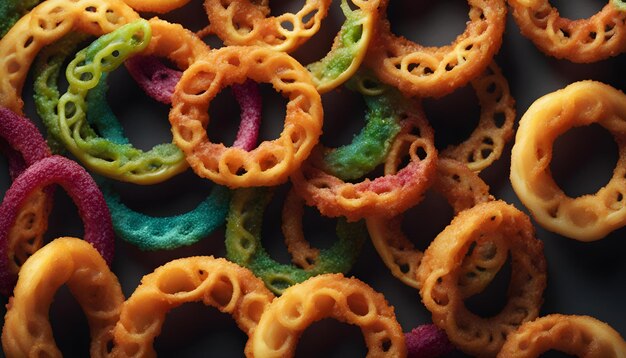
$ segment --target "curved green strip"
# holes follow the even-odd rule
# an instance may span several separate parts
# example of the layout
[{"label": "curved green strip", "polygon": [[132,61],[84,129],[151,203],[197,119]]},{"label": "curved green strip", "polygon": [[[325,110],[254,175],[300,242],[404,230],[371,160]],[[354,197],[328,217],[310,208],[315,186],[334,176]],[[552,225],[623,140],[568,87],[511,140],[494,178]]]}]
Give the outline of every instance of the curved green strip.
[{"label": "curved green strip", "polygon": [[626,2],[623,0],[611,0],[616,7],[618,9],[621,11],[626,11]]},{"label": "curved green strip", "polygon": [[42,0],[2,0],[0,3],[0,40],[7,33],[18,20],[38,4]]},{"label": "curved green strip", "polygon": [[321,251],[316,264],[311,270],[305,270],[293,265],[282,264],[272,259],[262,246],[261,239],[261,231],[263,220],[263,214],[272,196],[270,189],[264,188],[248,188],[236,190],[233,196],[227,220],[226,231],[226,254],[228,259],[251,270],[264,281],[267,287],[276,294],[281,294],[286,288],[316,275],[331,272],[347,272],[353,265],[367,236],[367,232],[363,222],[348,223],[343,219],[339,219],[336,230],[339,240],[331,247]]}]

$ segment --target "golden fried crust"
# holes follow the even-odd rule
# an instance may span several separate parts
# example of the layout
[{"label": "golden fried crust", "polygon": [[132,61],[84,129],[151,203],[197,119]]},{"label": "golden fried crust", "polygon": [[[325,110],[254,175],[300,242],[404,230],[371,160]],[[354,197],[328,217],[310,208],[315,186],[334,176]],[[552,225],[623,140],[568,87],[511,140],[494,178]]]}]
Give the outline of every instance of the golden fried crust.
[{"label": "golden fried crust", "polygon": [[558,10],[551,5],[548,0],[535,0],[531,2],[519,0],[507,0],[513,9],[513,16],[523,35],[531,40],[543,52],[551,56],[579,63],[587,63],[599,61],[620,54],[626,50],[626,12],[619,10],[610,0],[602,10],[591,17],[586,19],[571,20],[560,16]]},{"label": "golden fried crust", "polygon": [[357,325],[361,328],[368,351],[367,357],[405,357],[407,353],[402,329],[396,319],[393,307],[389,305],[382,294],[378,293],[366,284],[354,278],[346,278],[340,274],[324,274],[309,279],[302,283],[289,287],[282,296],[274,300],[268,309],[263,315],[259,324],[246,345],[246,356],[251,357],[290,357],[294,355],[298,340],[304,330],[314,322],[327,317],[331,317],[345,323]]},{"label": "golden fried crust", "polygon": [[82,308],[90,328],[91,341],[90,350],[91,357],[108,357],[108,345],[112,339],[111,331],[118,320],[124,298],[118,279],[109,269],[107,265],[96,249],[84,240],[66,237],[54,240],[33,254],[23,265],[19,273],[18,281],[8,305],[2,335],[3,350],[8,357],[62,357],[61,353],[56,346],[48,316],[48,311],[57,291],[62,285],[66,284]]},{"label": "golden fried crust", "polygon": [[72,31],[83,32],[97,36],[110,32],[123,25],[139,18],[138,14],[121,0],[49,0],[40,4],[19,20],[0,42],[0,106],[6,107],[17,113],[22,114],[23,102],[21,95],[22,88],[32,62],[42,48],[58,40]]},{"label": "golden fried crust", "polygon": [[[520,325],[537,317],[546,285],[546,265],[543,253],[543,243],[535,238],[532,224],[526,215],[512,206],[501,201],[492,201],[479,204],[458,214],[449,226],[440,233],[425,252],[416,276],[421,284],[420,294],[426,307],[432,314],[433,322],[446,331],[451,342],[460,349],[469,354],[479,356],[495,356],[504,343],[506,336],[517,329]],[[472,253],[473,247],[491,248],[483,254],[486,264],[493,262],[500,265],[500,260],[493,260],[489,258],[499,255],[511,256],[511,278],[508,290],[508,301],[500,312],[488,318],[481,317],[469,311],[464,304],[465,297],[462,288],[466,276],[471,276],[474,271],[468,270],[464,263],[464,258]],[[478,264],[474,270],[478,272],[488,268]]]},{"label": "golden fried crust", "polygon": [[616,358],[626,356],[626,343],[619,333],[607,324],[589,316],[581,316],[552,314],[524,324],[515,332],[509,335],[498,356],[502,358],[524,358],[539,357],[542,353],[552,350],[560,351],[574,356],[586,358]]},{"label": "golden fried crust", "polygon": [[159,335],[167,313],[172,309],[188,302],[202,302],[206,305],[218,308],[222,312],[229,313],[236,322],[240,329],[250,336],[257,326],[261,316],[275,296],[264,286],[263,282],[250,271],[224,259],[209,257],[190,257],[172,261],[158,268],[154,272],[143,277],[141,283],[122,307],[119,321],[113,331],[115,346],[111,357],[156,357],[152,342]]},{"label": "golden fried crust", "polygon": [[[595,81],[582,81],[570,85],[565,88],[544,96],[533,103],[522,117],[512,151],[511,166],[511,184],[517,195],[542,227],[567,237],[582,241],[599,240],[614,230],[626,224],[626,112],[626,94],[612,87]],[[551,175],[550,166],[553,144],[557,137],[574,127],[589,125],[593,123],[599,124],[611,132],[618,146],[619,158],[610,181],[595,193],[574,198],[568,196],[557,185]]]},{"label": "golden fried crust", "polygon": [[[314,86],[310,75],[307,70],[294,59],[287,54],[260,47],[244,47],[230,46],[214,51],[203,60],[197,61],[184,72],[172,98],[172,108],[169,116],[175,144],[185,153],[187,160],[196,174],[232,188],[241,187],[277,185],[287,180],[288,176],[297,169],[308,156],[321,135],[323,116],[321,98]],[[284,128],[278,139],[263,142],[256,148],[249,152],[243,149],[210,142],[206,130],[209,120],[208,109],[212,100],[224,88],[235,83],[242,83],[248,78],[260,82],[271,83],[275,89],[288,98]]]},{"label": "golden fried crust", "polygon": [[[470,6],[469,19],[465,30],[452,44],[441,47],[425,47],[391,33],[389,20],[382,16],[377,26],[377,34],[371,46],[365,63],[373,69],[381,80],[402,90],[405,94],[423,97],[441,97],[466,84],[485,70],[501,46],[506,18],[506,6],[504,0],[467,0]],[[385,13],[388,1],[382,1],[380,8],[381,14]]]}]

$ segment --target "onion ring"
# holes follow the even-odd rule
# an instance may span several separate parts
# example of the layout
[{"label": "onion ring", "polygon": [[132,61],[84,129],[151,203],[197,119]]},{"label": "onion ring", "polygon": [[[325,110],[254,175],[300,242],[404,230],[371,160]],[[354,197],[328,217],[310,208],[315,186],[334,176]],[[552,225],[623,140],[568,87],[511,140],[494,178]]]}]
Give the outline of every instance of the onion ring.
[{"label": "onion ring", "polygon": [[388,304],[383,295],[374,291],[371,287],[355,278],[346,278],[339,274],[324,274],[310,278],[306,281],[288,288],[281,297],[276,298],[262,315],[257,327],[246,344],[246,355],[253,357],[290,357],[294,355],[298,340],[303,331],[314,322],[326,317],[331,317],[337,320],[360,326],[368,351],[368,357],[402,357],[407,355],[404,336],[395,316],[393,308]]},{"label": "onion ring", "polygon": [[[433,140],[433,132],[426,120],[420,107],[414,102],[408,101],[390,86],[382,86],[370,94],[374,97],[367,101],[371,115],[382,118],[383,127],[388,128],[398,122],[402,128],[392,144],[392,152],[394,146],[408,142],[410,146],[410,163],[396,173],[373,179],[367,179],[355,184],[345,181],[329,172],[324,159],[325,148],[319,145],[309,159],[303,165],[300,171],[296,171],[291,177],[295,189],[306,201],[308,205],[316,206],[323,215],[333,217],[344,216],[350,221],[355,221],[368,216],[394,216],[402,212],[419,201],[435,175],[437,154]],[[380,156],[372,155],[371,163],[384,159],[384,155]],[[369,153],[365,150],[364,155],[385,153],[378,148]],[[381,144],[388,140],[393,131],[389,131],[382,138]]]},{"label": "onion ring", "polygon": [[[286,54],[259,47],[237,47],[229,46],[214,51],[204,59],[196,62],[184,72],[174,94],[169,118],[174,136],[174,141],[183,151],[189,164],[197,175],[207,178],[219,184],[231,187],[267,186],[279,184],[287,180],[288,176],[300,166],[318,140],[321,130],[323,117],[320,94],[315,90],[308,72],[295,60]],[[244,82],[247,77],[257,82],[269,82],[279,91],[290,98],[287,106],[284,130],[279,139],[263,142],[255,149],[249,152],[235,147],[228,148],[221,144],[210,143],[206,130],[209,121],[208,108],[212,100],[222,88],[231,84]]]},{"label": "onion ring", "polygon": [[[248,268],[264,281],[266,286],[276,294],[281,294],[286,288],[316,275],[329,272],[347,272],[355,262],[366,236],[365,228],[358,224],[349,224],[340,219],[337,224],[337,235],[340,239],[333,246],[318,253],[317,257],[313,257],[313,261],[309,262],[306,269],[278,263],[272,259],[262,246],[260,237],[264,211],[270,200],[272,192],[261,188],[249,188],[236,191],[231,201],[231,208],[227,219],[226,234],[226,255],[229,260]],[[302,212],[303,202],[292,191],[287,198],[285,210],[296,210],[290,214],[294,216]],[[290,234],[285,237],[301,234],[301,216],[297,219],[283,223],[283,230]]]},{"label": "onion ring", "polygon": [[[416,274],[421,263],[423,253],[415,248],[412,242],[406,236],[402,230],[402,222],[404,218],[404,213],[391,218],[379,217],[368,217],[366,221],[371,240],[382,260],[394,276],[410,287],[420,289],[421,284],[417,279]],[[455,215],[482,202],[493,200],[493,198],[489,193],[489,186],[465,165],[454,160],[441,158],[437,164],[437,173],[432,189],[441,194],[453,208]],[[494,270],[485,270],[468,286],[475,286],[480,277],[488,276],[484,281],[490,282],[495,273],[491,274]],[[389,162],[397,162],[396,156],[403,154],[397,152],[390,155]],[[506,259],[506,256],[496,255],[493,260]],[[488,266],[499,270],[501,265],[494,264]],[[388,167],[388,172],[394,172],[396,168]],[[485,288],[484,284],[479,286]]]},{"label": "onion ring", "polygon": [[20,272],[16,287],[8,305],[2,335],[3,352],[10,357],[40,356],[53,357],[62,357],[61,353],[56,346],[48,316],[49,308],[56,292],[65,283],[82,308],[90,328],[91,341],[90,357],[109,357],[107,345],[112,341],[112,329],[118,321],[121,307],[124,301],[124,296],[117,278],[97,251],[88,243],[80,239],[65,237],[53,240],[35,253],[25,262]]},{"label": "onion ring", "polygon": [[409,332],[404,334],[408,351],[407,358],[435,358],[440,357],[453,351],[454,347],[447,337],[445,332],[433,324],[425,324],[415,328]]},{"label": "onion ring", "polygon": [[506,342],[499,353],[498,357],[520,358],[525,357],[537,357],[550,350],[556,350],[580,357],[620,357],[626,355],[626,343],[619,333],[607,324],[589,316],[582,316],[551,314],[523,324],[518,330],[508,336]]},{"label": "onion ring", "polygon": [[23,104],[21,93],[30,65],[41,48],[56,41],[65,35],[73,31],[85,32],[96,36],[110,32],[122,25],[139,18],[139,15],[135,12],[121,0],[84,0],[79,2],[68,0],[47,0],[22,17],[11,29],[0,42],[0,105],[12,110],[18,114],[22,114]]},{"label": "onion ring", "polygon": [[[601,239],[613,230],[626,225],[626,188],[626,134],[623,123],[626,118],[626,94],[612,87],[595,81],[582,81],[570,85],[562,89],[544,96],[533,103],[522,117],[512,151],[511,166],[511,184],[518,197],[541,226],[558,234],[581,241],[589,241]],[[566,195],[557,185],[551,175],[550,164],[552,157],[552,147],[555,139],[572,127],[589,125],[596,122],[611,132],[619,148],[619,158],[612,176],[607,185],[593,194],[572,198]]]},{"label": "onion ring", "polygon": [[122,306],[119,320],[113,331],[115,345],[111,356],[138,357],[156,357],[153,345],[154,338],[159,334],[167,313],[172,309],[188,302],[202,302],[208,306],[212,306],[232,316],[241,330],[249,336],[254,332],[261,317],[274,298],[273,294],[248,270],[223,259],[199,256],[180,259],[169,262],[142,278],[141,283]]},{"label": "onion ring", "polygon": [[626,13],[620,9],[616,1],[608,1],[607,5],[599,12],[587,19],[571,20],[560,16],[558,10],[551,5],[548,0],[536,0],[532,2],[517,0],[508,0],[509,4],[513,9],[513,16],[523,35],[531,40],[539,50],[550,56],[578,63],[587,63],[599,61],[617,55],[626,50]]},{"label": "onion ring", "polygon": [[[532,224],[526,215],[512,206],[501,201],[489,201],[460,212],[453,220],[451,224],[442,231],[426,250],[417,274],[418,280],[421,284],[420,295],[425,306],[432,314],[433,323],[445,330],[451,342],[465,353],[480,356],[495,356],[502,346],[508,334],[516,330],[520,325],[537,317],[546,285],[546,264],[543,252],[543,243],[535,238]],[[464,304],[465,294],[459,287],[463,281],[463,277],[469,274],[463,266],[464,259],[474,245],[483,247],[489,242],[494,243],[491,256],[507,251],[511,258],[511,279],[508,290],[508,301],[500,312],[489,318],[483,318],[469,311]],[[479,265],[475,267],[477,272],[485,268]]]},{"label": "onion ring", "polygon": [[18,274],[12,270],[12,265],[7,254],[8,244],[8,235],[11,229],[16,223],[20,209],[32,193],[51,184],[58,184],[65,189],[76,205],[84,224],[85,240],[94,246],[101,254],[107,263],[112,263],[114,247],[114,234],[108,209],[101,192],[89,174],[78,164],[68,159],[58,156],[52,156],[38,161],[25,170],[11,185],[0,207],[0,270],[0,293],[7,295],[11,292]]},{"label": "onion ring", "polygon": [[[504,0],[467,0],[470,6],[469,21],[463,34],[459,35],[452,44],[441,47],[425,47],[391,33],[389,20],[381,18],[377,26],[377,35],[371,46],[365,63],[373,69],[382,81],[398,88],[407,95],[425,97],[441,97],[466,84],[485,70],[501,46],[506,17],[506,5]],[[383,0],[379,9],[383,15],[386,11],[388,0]]]}]

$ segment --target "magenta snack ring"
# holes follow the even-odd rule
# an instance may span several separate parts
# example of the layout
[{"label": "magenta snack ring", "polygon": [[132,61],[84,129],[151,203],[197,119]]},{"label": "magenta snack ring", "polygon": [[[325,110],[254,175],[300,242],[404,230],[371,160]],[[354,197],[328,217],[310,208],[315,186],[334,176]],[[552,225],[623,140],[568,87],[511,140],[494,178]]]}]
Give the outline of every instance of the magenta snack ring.
[{"label": "magenta snack ring", "polygon": [[450,342],[444,330],[439,328],[433,324],[424,324],[415,328],[409,332],[405,333],[405,338],[408,352],[407,357],[410,358],[436,358],[451,352],[455,349],[454,345]]},{"label": "magenta snack ring", "polygon": [[103,196],[92,177],[78,164],[66,158],[59,156],[51,156],[35,163],[28,168],[15,180],[7,191],[0,207],[0,293],[9,296],[17,279],[17,275],[9,270],[9,261],[7,255],[7,236],[16,219],[21,207],[30,194],[36,190],[55,184],[62,186],[73,200],[83,221],[84,227],[84,239],[95,247],[110,266],[112,261],[114,248],[114,234],[110,215]]},{"label": "magenta snack ring", "polygon": [[249,79],[241,84],[234,84],[231,86],[234,95],[241,108],[241,119],[236,139],[233,146],[241,148],[248,151],[252,150],[257,146],[257,142],[261,120],[262,101],[258,84]]},{"label": "magenta snack ring", "polygon": [[[0,106],[0,138],[3,138],[11,148],[21,155],[25,168],[40,160],[51,155],[51,153],[44,139],[35,125],[29,120],[16,114],[10,110]],[[21,173],[10,173],[13,179]],[[15,159],[9,159],[9,162],[13,162]]]},{"label": "magenta snack ring", "polygon": [[171,99],[176,85],[182,76],[182,72],[165,66],[156,56],[144,56],[138,55],[130,58],[124,63],[129,73],[135,81],[144,91],[150,97],[164,104],[171,104]]}]

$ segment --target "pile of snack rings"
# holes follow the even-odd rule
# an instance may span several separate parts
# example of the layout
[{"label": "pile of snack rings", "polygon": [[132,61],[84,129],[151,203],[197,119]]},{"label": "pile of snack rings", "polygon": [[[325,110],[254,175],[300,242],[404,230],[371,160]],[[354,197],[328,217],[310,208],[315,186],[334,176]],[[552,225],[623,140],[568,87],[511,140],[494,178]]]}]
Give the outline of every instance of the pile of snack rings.
[{"label": "pile of snack rings", "polygon": [[[386,13],[389,0],[337,0],[345,19],[327,55],[317,62],[303,65],[290,55],[320,30],[332,0],[306,0],[299,11],[271,16],[268,1],[204,0],[208,26],[195,34],[180,24],[141,16],[148,13],[168,14],[190,1],[94,0],[9,0],[0,5],[0,143],[12,182],[0,205],[0,294],[9,299],[2,332],[2,348],[7,357],[59,356],[48,314],[57,290],[65,284],[82,308],[90,329],[90,356],[136,357],[155,356],[154,341],[161,332],[167,313],[185,303],[200,302],[230,315],[248,338],[244,352],[247,357],[293,357],[303,332],[316,321],[329,318],[360,327],[369,357],[436,357],[457,350],[473,356],[534,357],[552,350],[585,357],[626,357],[626,342],[612,327],[592,317],[558,314],[539,317],[548,280],[543,246],[528,215],[493,195],[479,173],[500,158],[513,136],[517,113],[509,85],[494,58],[501,46],[508,10],[524,35],[544,54],[580,64],[601,61],[626,52],[626,4],[621,0],[610,0],[598,14],[583,20],[567,20],[546,0],[467,0],[470,8],[466,30],[447,46],[426,47],[393,33]],[[522,203],[542,228],[579,241],[595,241],[626,225],[626,94],[608,85],[591,80],[573,83],[534,102],[520,118],[511,155],[511,185]],[[598,124],[612,133],[620,156],[610,182],[594,194],[571,198],[557,185],[550,170],[554,140],[572,128]],[[170,106],[169,119],[174,140],[144,151],[132,146],[106,100],[107,76],[122,64],[150,98]],[[151,217],[124,206],[113,181],[145,185],[161,183],[190,168],[198,176],[215,183],[209,195],[194,210],[173,217]],[[390,302],[366,283],[348,275],[368,237],[393,276],[418,292],[433,321],[404,333]],[[227,257],[195,256],[173,259],[147,275],[129,297],[125,297],[112,265],[116,237],[144,251],[171,250],[199,242],[223,228]],[[435,149],[435,133],[423,110],[421,98],[441,98],[469,84],[480,103],[480,118],[470,137],[458,145]],[[322,94],[343,90],[352,91],[366,102],[365,125],[349,144],[334,149],[321,145],[324,116]],[[401,229],[405,212],[417,206],[431,188],[451,205],[455,217],[422,253]],[[261,240],[265,212],[278,185],[291,185],[283,204],[282,230],[293,264],[283,264],[270,257]],[[43,243],[56,186],[61,186],[74,202],[85,227],[83,239],[64,237]],[[225,88],[230,87],[241,109],[239,129],[233,144],[211,142],[209,106]],[[283,129],[277,139],[259,141],[262,101],[258,83],[268,83],[287,100]],[[485,290],[508,261],[511,270],[506,302],[493,316],[483,317],[466,307],[465,301]],[[303,220],[304,206],[315,207],[322,215],[337,219],[335,244],[325,249],[312,248],[306,240]],[[29,75],[34,79],[34,102],[44,133],[25,116],[22,90]],[[216,35],[225,45],[212,50],[202,39]]]}]

